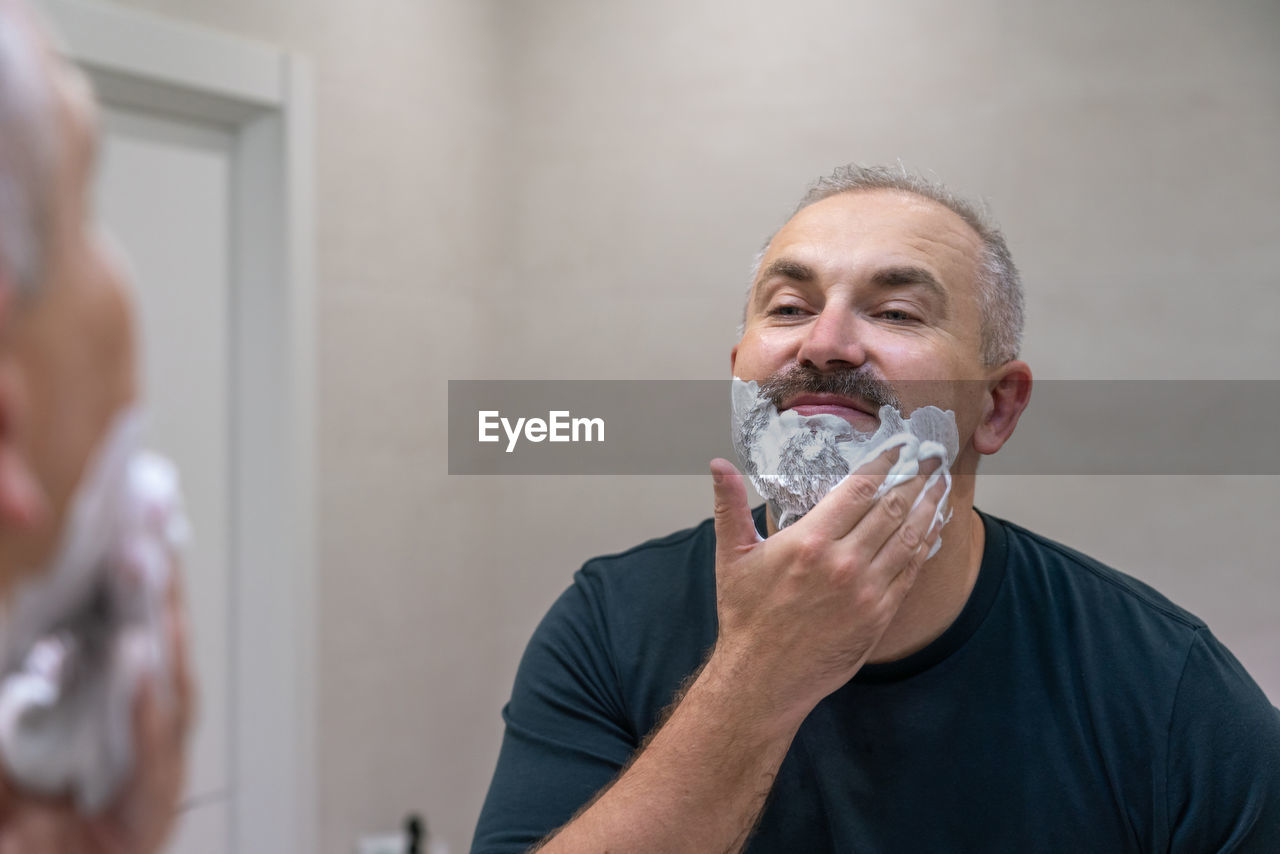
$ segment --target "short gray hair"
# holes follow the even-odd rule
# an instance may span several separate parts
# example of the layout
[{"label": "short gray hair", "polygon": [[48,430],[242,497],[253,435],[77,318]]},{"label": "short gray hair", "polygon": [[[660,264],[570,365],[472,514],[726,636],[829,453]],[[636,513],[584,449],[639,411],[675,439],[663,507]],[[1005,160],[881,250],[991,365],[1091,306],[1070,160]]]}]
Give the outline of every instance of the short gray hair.
[{"label": "short gray hair", "polygon": [[[830,175],[817,180],[795,208],[791,217],[810,205],[842,193],[887,189],[910,193],[943,205],[963,219],[979,236],[985,246],[978,273],[979,308],[981,319],[981,356],[986,366],[998,365],[1017,357],[1020,350],[1024,321],[1024,300],[1021,279],[1002,233],[981,208],[952,192],[939,182],[908,171],[905,167],[867,166],[849,164],[838,168]],[[764,256],[763,250],[756,260],[752,275],[753,286]]]},{"label": "short gray hair", "polygon": [[32,13],[14,0],[0,0],[0,277],[10,279],[22,295],[33,293],[41,282],[48,237],[49,218],[53,200],[53,180],[58,152],[52,87],[43,70],[38,24]]}]

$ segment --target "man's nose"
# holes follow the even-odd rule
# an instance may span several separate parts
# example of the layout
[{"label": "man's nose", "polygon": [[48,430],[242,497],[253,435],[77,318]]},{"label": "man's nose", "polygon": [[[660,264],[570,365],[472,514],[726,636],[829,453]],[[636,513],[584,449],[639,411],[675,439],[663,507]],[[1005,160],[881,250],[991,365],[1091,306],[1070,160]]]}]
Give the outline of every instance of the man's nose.
[{"label": "man's nose", "polygon": [[867,357],[862,341],[860,329],[861,320],[856,312],[850,306],[841,304],[837,301],[827,304],[808,330],[797,354],[797,361],[821,370],[856,368],[863,364]]}]

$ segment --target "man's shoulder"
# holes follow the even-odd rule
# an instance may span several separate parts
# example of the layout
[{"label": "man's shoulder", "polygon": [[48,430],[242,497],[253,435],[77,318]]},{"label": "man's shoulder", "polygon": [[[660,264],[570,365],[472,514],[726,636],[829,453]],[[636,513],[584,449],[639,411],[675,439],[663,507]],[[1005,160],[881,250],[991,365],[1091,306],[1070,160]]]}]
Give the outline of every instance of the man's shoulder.
[{"label": "man's shoulder", "polygon": [[[1206,644],[1219,648],[1205,622],[1145,582],[1083,552],[1009,522],[992,520],[1001,527],[1007,553],[1007,570],[996,624],[1014,662],[1028,680],[1050,685],[1050,693],[1076,696],[1087,719],[1116,733],[1152,733],[1166,729],[1181,685],[1185,692],[1192,654]],[[1203,694],[1222,684],[1223,669],[1190,667],[1191,687]],[[1114,748],[1121,753],[1134,749],[1131,742],[1118,735]]]},{"label": "man's shoulder", "polygon": [[[645,541],[623,551],[593,557],[584,564],[581,573],[611,580],[642,580],[636,573],[646,576],[655,574],[687,572],[691,568],[713,569],[715,542],[714,519],[708,518],[696,525]],[[764,507],[760,506],[752,511],[758,527],[762,527]]]},{"label": "man's shoulder", "polygon": [[988,517],[1003,528],[1007,539],[1008,564],[1014,583],[1051,597],[1066,616],[1079,616],[1079,612],[1089,612],[1094,618],[1090,622],[1107,619],[1118,611],[1130,619],[1120,625],[1133,625],[1135,621],[1148,628],[1159,627],[1166,631],[1188,637],[1205,628],[1205,622],[1149,584],[1086,553],[1006,520]]},{"label": "man's shoulder", "polygon": [[681,682],[696,668],[715,641],[717,624],[715,602],[715,534],[713,520],[708,519],[695,526],[646,541],[624,551],[592,558],[577,572],[572,589],[566,594],[581,614],[589,614],[601,649],[607,650],[608,670],[616,681],[619,702],[636,734],[650,731]]},{"label": "man's shoulder", "polygon": [[708,519],[695,526],[645,541],[626,550],[594,557],[586,561],[575,575],[573,585],[598,612],[603,623],[610,626],[616,638],[630,635],[648,636],[654,621],[668,619],[705,620],[708,609],[714,618],[714,565],[715,537],[713,520]]},{"label": "man's shoulder", "polygon": [[596,572],[613,572],[652,568],[667,565],[673,557],[697,555],[709,548],[713,549],[715,540],[713,520],[708,518],[697,525],[647,540],[622,551],[597,556],[588,560],[584,566]]}]

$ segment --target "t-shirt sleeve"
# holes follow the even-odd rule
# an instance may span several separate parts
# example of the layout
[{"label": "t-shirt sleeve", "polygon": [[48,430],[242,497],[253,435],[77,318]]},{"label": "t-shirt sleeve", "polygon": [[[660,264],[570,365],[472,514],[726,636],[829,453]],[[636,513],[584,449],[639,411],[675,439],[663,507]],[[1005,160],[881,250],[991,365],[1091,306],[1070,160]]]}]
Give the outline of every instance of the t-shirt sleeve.
[{"label": "t-shirt sleeve", "polygon": [[614,665],[598,608],[597,581],[587,566],[552,607],[533,634],[517,672],[511,699],[504,709],[505,732],[497,764],[472,845],[472,854],[522,853],[565,822],[618,774],[639,744],[623,712]]},{"label": "t-shirt sleeve", "polygon": [[1274,854],[1280,851],[1280,714],[1237,660],[1207,629],[1199,630],[1191,644],[1176,696],[1169,734],[1168,812],[1170,831],[1170,852],[1181,854]]}]

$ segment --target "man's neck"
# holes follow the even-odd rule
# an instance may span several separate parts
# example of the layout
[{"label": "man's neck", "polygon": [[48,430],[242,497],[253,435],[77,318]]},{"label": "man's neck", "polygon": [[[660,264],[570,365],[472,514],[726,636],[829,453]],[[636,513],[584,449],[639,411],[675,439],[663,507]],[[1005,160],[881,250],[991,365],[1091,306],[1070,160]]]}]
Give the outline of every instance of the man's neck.
[{"label": "man's neck", "polygon": [[868,659],[868,663],[880,663],[898,660],[922,649],[941,635],[957,618],[966,604],[978,577],[985,543],[985,532],[982,520],[969,502],[962,507],[955,507],[952,519],[943,530],[942,545],[937,554],[922,566],[914,585]]},{"label": "man's neck", "polygon": [[[957,495],[953,489],[951,505],[954,515],[944,528],[940,550],[923,565],[913,587],[868,659],[868,663],[882,663],[902,659],[922,649],[941,635],[961,613],[977,581],[985,544],[985,531],[981,518],[972,507],[972,493]],[[766,514],[769,536],[778,531],[770,511]]]}]

